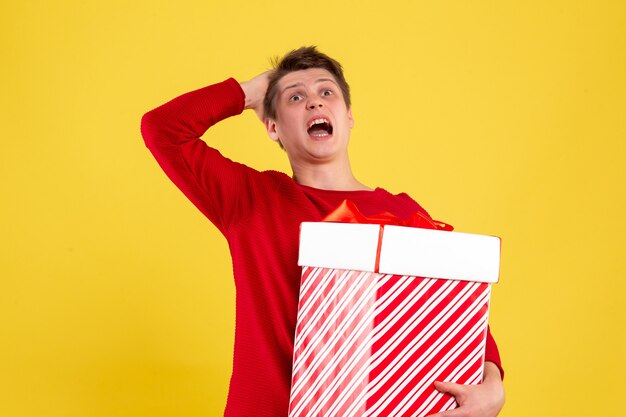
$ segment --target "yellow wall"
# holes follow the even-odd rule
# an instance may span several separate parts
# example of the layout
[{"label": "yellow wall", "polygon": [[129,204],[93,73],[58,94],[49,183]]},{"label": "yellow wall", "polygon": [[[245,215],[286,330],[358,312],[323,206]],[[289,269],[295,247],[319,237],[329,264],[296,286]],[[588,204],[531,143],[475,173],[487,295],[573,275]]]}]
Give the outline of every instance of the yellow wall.
[{"label": "yellow wall", "polygon": [[[353,90],[355,125],[351,148],[353,167],[361,181],[397,192],[407,191],[436,217],[463,231],[500,235],[504,241],[501,281],[493,291],[491,322],[506,368],[507,403],[501,417],[532,417],[621,415],[626,384],[624,326],[626,206],[624,166],[626,151],[626,4],[622,0],[589,2],[559,1],[505,2],[488,1],[318,2],[186,1],[2,2],[0,9],[0,119],[2,128],[0,155],[0,416],[15,417],[206,416],[221,415],[230,372],[234,315],[234,293],[226,244],[221,236],[164,176],[143,144],[138,130],[141,114],[178,94],[233,76],[243,80],[267,68],[268,58],[304,44],[315,44],[343,63]],[[260,169],[289,169],[284,154],[269,140],[252,112],[217,125],[208,139],[226,155]]]}]

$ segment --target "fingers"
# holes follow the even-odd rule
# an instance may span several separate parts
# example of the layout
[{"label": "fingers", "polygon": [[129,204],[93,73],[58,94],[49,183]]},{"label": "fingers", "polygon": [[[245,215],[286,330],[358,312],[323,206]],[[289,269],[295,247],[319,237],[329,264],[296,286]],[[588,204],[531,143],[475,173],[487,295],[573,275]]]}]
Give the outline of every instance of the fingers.
[{"label": "fingers", "polygon": [[460,408],[455,408],[455,409],[437,413],[429,416],[427,417],[465,417],[468,415],[466,411],[464,409]]},{"label": "fingers", "polygon": [[435,388],[440,392],[447,393],[455,397],[462,395],[465,389],[464,385],[448,382],[435,381],[434,384]]}]

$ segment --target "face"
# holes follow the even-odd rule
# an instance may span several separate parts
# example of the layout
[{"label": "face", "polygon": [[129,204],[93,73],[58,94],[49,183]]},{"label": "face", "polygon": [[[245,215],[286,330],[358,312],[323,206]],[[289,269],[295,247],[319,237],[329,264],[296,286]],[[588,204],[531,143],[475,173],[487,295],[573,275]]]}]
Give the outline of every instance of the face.
[{"label": "face", "polygon": [[341,90],[332,74],[325,69],[314,68],[289,73],[279,80],[276,101],[276,119],[266,119],[266,126],[269,136],[276,141],[280,141],[285,149],[292,164],[329,162],[341,158],[347,158],[347,147],[351,128],[354,124],[351,112],[346,106]]}]

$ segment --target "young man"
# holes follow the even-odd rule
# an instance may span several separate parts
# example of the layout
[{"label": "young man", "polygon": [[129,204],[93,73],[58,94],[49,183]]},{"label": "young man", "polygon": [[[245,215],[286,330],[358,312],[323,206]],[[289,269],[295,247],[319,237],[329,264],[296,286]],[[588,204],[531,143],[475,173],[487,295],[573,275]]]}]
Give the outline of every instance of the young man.
[{"label": "young man", "polygon": [[[291,366],[300,277],[297,261],[299,224],[304,221],[319,221],[345,199],[352,200],[366,216],[386,211],[405,219],[416,211],[428,214],[405,193],[394,195],[381,188],[372,189],[358,181],[352,173],[348,156],[348,143],[353,122],[349,90],[339,63],[311,47],[292,51],[279,62],[275,69],[242,83],[230,79],[183,95],[147,113],[142,120],[142,134],[147,145],[167,175],[226,237],[231,252],[236,290],[236,324],[233,368],[225,416],[279,417],[287,415],[291,377]],[[263,122],[270,137],[285,149],[293,171],[293,177],[274,171],[261,172],[228,159],[199,139],[209,127],[226,118],[240,113],[245,109],[253,109]],[[436,387],[455,396],[461,407],[440,415],[451,416],[496,416],[503,404],[504,396],[501,379],[501,366],[497,348],[489,333],[487,346],[484,384],[477,386],[465,386],[439,382]]]}]

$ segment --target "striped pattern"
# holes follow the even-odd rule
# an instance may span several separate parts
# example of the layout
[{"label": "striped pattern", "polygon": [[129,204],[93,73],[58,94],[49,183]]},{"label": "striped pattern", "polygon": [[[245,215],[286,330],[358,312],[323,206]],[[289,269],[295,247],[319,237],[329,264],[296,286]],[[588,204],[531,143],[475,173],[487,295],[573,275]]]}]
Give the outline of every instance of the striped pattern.
[{"label": "striped pattern", "polygon": [[453,397],[437,392],[433,385],[435,379],[475,385],[482,380],[490,289],[487,283],[445,280],[322,268],[303,267],[295,345],[289,417],[316,416],[332,417],[375,416],[421,416],[457,407]]}]

